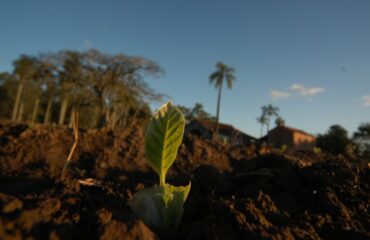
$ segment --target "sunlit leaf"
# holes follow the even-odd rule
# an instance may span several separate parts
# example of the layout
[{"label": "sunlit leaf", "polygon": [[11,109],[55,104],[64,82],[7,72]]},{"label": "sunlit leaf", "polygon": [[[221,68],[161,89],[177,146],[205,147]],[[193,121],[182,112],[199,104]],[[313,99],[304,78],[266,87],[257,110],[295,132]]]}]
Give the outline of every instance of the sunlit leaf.
[{"label": "sunlit leaf", "polygon": [[145,146],[146,158],[149,164],[158,174],[160,178],[160,185],[164,187],[166,173],[175,160],[177,155],[177,152],[182,140],[185,124],[184,116],[180,110],[170,102],[168,102],[161,107],[152,117],[147,130]]},{"label": "sunlit leaf", "polygon": [[189,193],[191,185],[177,187],[165,183],[166,172],[176,159],[177,152],[182,140],[185,124],[185,120],[181,111],[175,106],[168,102],[161,107],[153,116],[149,124],[146,136],[145,148],[147,161],[159,175],[160,179],[160,186],[155,186],[151,188],[144,189],[134,194],[128,204],[133,210],[147,225],[156,230],[163,236],[169,236],[177,230],[184,210],[183,205]]},{"label": "sunlit leaf", "polygon": [[179,226],[184,209],[183,206],[185,202],[190,191],[191,186],[191,182],[186,186],[174,186],[167,184],[166,185],[164,194],[163,199],[166,206],[166,218],[167,222],[165,222],[165,226],[168,226],[175,229]]}]

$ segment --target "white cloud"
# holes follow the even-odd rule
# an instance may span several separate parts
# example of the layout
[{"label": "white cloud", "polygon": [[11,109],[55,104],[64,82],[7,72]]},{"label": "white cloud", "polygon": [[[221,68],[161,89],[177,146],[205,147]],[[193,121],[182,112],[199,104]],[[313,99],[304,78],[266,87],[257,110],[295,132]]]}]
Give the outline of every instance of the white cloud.
[{"label": "white cloud", "polygon": [[312,101],[312,97],[317,94],[325,91],[325,89],[321,87],[306,87],[302,84],[292,84],[289,90],[287,91],[282,91],[274,89],[270,91],[269,95],[274,101],[276,100],[290,98],[288,97],[294,96],[295,93],[298,93],[298,96],[302,96],[306,98],[307,98],[308,101]]},{"label": "white cloud", "polygon": [[370,95],[364,95],[366,96],[362,96],[362,100],[363,106],[370,106]]},{"label": "white cloud", "polygon": [[277,90],[271,90],[270,92],[270,96],[271,96],[273,100],[283,99],[289,97],[290,95],[290,93]]},{"label": "white cloud", "polygon": [[320,87],[312,87],[310,88],[306,87],[302,84],[294,84],[291,86],[291,90],[296,91],[301,95],[304,96],[311,97],[317,94],[317,93],[324,92],[325,90],[324,88]]}]

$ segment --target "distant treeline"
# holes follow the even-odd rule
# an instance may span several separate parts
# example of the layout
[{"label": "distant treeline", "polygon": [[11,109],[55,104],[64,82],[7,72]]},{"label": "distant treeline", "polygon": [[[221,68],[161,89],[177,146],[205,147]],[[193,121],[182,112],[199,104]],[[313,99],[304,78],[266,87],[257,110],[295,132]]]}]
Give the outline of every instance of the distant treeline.
[{"label": "distant treeline", "polygon": [[123,128],[130,121],[136,120],[143,125],[151,115],[148,103],[152,101],[160,101],[163,95],[150,88],[144,80],[144,77],[159,77],[163,72],[162,68],[155,62],[146,58],[134,56],[128,56],[121,54],[114,55],[104,54],[96,50],[90,50],[83,52],[64,50],[56,53],[41,54],[37,56],[23,55],[13,62],[13,72],[0,72],[0,118],[6,118],[16,121],[25,121],[33,123],[58,124],[63,125],[70,124],[72,111],[78,111],[80,116],[80,126],[84,128],[99,127],[107,127],[112,129]]}]

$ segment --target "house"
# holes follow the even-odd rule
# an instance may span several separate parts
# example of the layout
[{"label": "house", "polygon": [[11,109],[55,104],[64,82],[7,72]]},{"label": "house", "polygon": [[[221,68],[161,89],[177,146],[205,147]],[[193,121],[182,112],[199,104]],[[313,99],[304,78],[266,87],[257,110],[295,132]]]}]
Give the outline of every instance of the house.
[{"label": "house", "polygon": [[266,137],[267,143],[275,147],[280,147],[284,145],[290,148],[297,150],[309,151],[313,151],[316,145],[316,137],[312,135],[301,130],[286,126],[284,124],[280,124],[268,132],[268,134]]},{"label": "house", "polygon": [[[255,142],[256,138],[246,134],[230,125],[229,124],[219,123],[219,130],[218,139],[225,144],[229,144],[233,146],[243,146],[251,144]],[[185,131],[186,134],[189,133],[195,134],[209,140],[215,139],[217,135],[215,131],[216,131],[216,121],[209,119],[194,119],[187,124]]]}]

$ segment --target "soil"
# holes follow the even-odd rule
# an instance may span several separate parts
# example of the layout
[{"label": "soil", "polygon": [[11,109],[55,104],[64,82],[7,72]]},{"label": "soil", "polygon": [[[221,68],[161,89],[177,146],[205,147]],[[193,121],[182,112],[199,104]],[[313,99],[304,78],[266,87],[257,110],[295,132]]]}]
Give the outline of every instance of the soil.
[{"label": "soil", "polygon": [[[276,150],[260,147],[229,147],[189,135],[184,137],[177,160],[169,173],[168,182],[177,185],[184,185],[191,181],[192,188],[185,206],[182,222],[176,234],[170,239],[370,239],[370,169],[358,167],[354,161],[342,156],[336,157],[330,155]],[[61,171],[73,142],[73,133],[71,129],[38,125],[15,124],[2,122],[0,126],[0,239],[160,239],[158,235],[137,218],[127,204],[132,195],[140,189],[158,184],[157,177],[145,162],[144,146],[144,130],[137,126],[132,126],[122,131],[96,130],[80,130],[78,147],[69,165],[66,179],[61,180]]]}]

